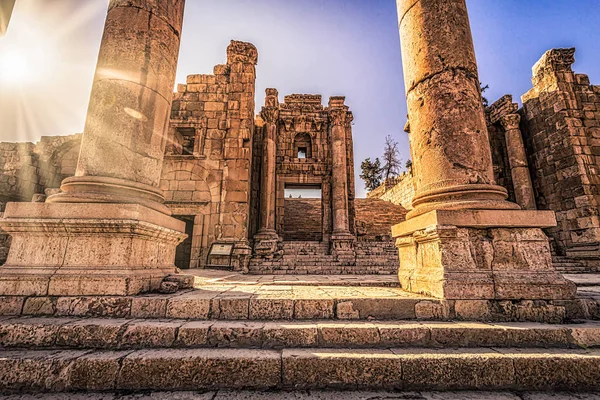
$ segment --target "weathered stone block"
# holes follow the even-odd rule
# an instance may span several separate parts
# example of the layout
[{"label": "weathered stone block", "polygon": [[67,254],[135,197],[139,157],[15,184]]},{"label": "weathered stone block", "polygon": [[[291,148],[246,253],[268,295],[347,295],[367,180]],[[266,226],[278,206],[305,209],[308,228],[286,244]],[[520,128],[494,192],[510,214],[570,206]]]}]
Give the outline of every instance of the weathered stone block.
[{"label": "weathered stone block", "polygon": [[295,389],[308,388],[398,388],[402,387],[401,360],[389,350],[352,350],[308,349],[304,350],[300,349],[289,350],[285,349],[282,354],[283,362],[283,369],[282,386]]}]

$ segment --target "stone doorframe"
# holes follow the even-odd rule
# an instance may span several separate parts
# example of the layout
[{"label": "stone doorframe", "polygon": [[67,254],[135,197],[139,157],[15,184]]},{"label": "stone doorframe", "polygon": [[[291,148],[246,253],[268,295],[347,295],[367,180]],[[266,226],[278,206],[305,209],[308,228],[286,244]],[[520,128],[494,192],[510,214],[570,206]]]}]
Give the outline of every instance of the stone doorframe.
[{"label": "stone doorframe", "polygon": [[287,176],[278,175],[276,185],[276,228],[277,232],[280,237],[284,236],[285,195],[285,189],[286,185],[294,185],[319,186],[321,187],[322,237],[322,242],[329,242],[331,237],[332,229],[331,185],[329,181],[326,177],[318,176],[297,175]]},{"label": "stone doorframe", "polygon": [[183,205],[169,204],[173,217],[178,219],[178,216],[194,216],[194,224],[193,228],[189,269],[201,268],[204,266],[206,253],[210,247],[209,239],[210,233],[210,213],[211,207],[209,203],[203,203],[205,204]]}]

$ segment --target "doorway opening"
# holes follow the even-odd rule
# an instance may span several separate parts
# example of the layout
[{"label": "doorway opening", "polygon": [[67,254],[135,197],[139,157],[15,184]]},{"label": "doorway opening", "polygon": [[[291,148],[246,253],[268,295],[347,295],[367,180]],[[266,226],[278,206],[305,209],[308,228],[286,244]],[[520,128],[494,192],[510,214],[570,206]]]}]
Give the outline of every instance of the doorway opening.
[{"label": "doorway opening", "polygon": [[193,231],[194,225],[194,216],[173,216],[177,219],[185,222],[185,232],[188,236],[184,241],[177,246],[176,251],[175,264],[178,268],[183,269],[190,269],[192,242]]},{"label": "doorway opening", "polygon": [[285,188],[284,217],[284,232],[283,236],[285,241],[322,241],[323,235],[323,227],[322,190],[321,185],[310,185],[286,184]]}]

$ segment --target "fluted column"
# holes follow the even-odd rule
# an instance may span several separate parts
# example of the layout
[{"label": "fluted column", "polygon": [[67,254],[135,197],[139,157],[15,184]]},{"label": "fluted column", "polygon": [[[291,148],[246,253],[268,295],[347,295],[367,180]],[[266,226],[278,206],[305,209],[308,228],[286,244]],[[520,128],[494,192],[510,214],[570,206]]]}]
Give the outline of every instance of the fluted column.
[{"label": "fluted column", "polygon": [[414,210],[409,213],[410,218],[432,210],[445,209],[512,209],[519,207],[506,201],[507,193],[505,189],[494,184],[491,155],[481,97],[476,61],[465,0],[398,0],[399,21],[406,94],[411,127],[411,147],[414,177],[417,191],[413,201]]},{"label": "fluted column", "polygon": [[260,223],[260,228],[258,234],[262,235],[267,234],[275,235],[275,210],[276,188],[275,175],[276,177],[276,145],[277,123],[279,116],[279,110],[277,97],[278,93],[276,89],[266,89],[266,106],[262,108],[261,116],[265,122],[265,135],[263,139],[263,149],[261,173]]},{"label": "fluted column", "polygon": [[334,235],[350,235],[349,229],[348,208],[347,162],[346,139],[345,134],[349,116],[345,108],[330,110],[332,153],[333,164],[331,185],[332,191],[333,234]]},{"label": "fluted column", "polygon": [[63,193],[49,198],[47,202],[92,203],[137,203],[168,214],[168,208],[161,204],[164,200],[158,187],[166,142],[166,132],[177,65],[185,0],[111,0],[108,9],[78,162],[75,176],[64,180],[61,187]]},{"label": "fluted column", "polygon": [[535,196],[533,190],[527,159],[522,136],[519,125],[521,118],[519,114],[509,114],[501,118],[500,121],[505,130],[505,136],[507,152],[509,161],[513,185],[517,204],[523,209],[536,210]]}]

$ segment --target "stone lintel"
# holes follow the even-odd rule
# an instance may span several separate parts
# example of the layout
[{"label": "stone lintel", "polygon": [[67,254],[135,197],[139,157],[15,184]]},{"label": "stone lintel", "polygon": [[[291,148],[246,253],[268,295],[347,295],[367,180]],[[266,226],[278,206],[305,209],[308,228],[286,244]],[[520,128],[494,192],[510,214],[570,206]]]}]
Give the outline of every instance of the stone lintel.
[{"label": "stone lintel", "polygon": [[433,226],[451,226],[473,228],[548,228],[556,226],[556,219],[553,211],[540,210],[434,210],[407,220],[392,227],[392,236],[396,238],[409,235],[417,231]]}]

